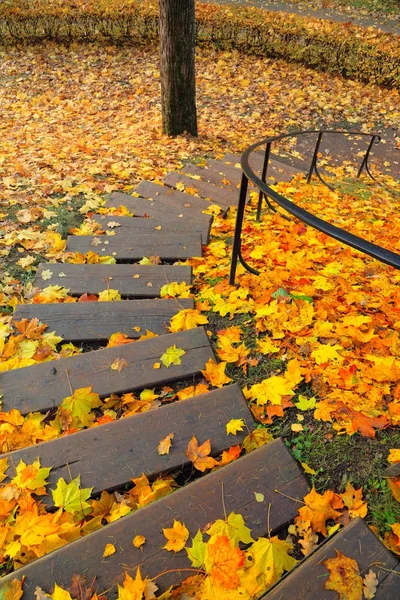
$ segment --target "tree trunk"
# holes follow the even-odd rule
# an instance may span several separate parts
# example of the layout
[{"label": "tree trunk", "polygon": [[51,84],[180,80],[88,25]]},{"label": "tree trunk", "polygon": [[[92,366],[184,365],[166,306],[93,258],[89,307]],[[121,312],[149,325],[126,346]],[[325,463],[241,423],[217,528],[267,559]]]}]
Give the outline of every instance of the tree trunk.
[{"label": "tree trunk", "polygon": [[195,0],[159,0],[160,22],[160,67],[162,110],[162,121],[163,133],[173,136],[187,132],[195,136],[197,135],[196,97],[195,80]]}]

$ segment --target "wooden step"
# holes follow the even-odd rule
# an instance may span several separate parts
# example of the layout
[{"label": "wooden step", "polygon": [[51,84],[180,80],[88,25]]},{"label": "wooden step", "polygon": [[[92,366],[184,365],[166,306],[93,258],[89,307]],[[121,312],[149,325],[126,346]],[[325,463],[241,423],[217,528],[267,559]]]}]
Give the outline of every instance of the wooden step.
[{"label": "wooden step", "polygon": [[[58,285],[69,289],[69,294],[79,296],[85,293],[98,293],[107,289],[117,289],[123,297],[136,298],[154,298],[159,297],[161,288],[167,283],[174,282],[182,282],[191,283],[191,266],[179,266],[161,265],[157,266],[139,265],[78,264],[42,263],[38,268],[34,284],[42,289],[52,285]],[[49,270],[52,274],[50,279],[42,279],[42,272]]]},{"label": "wooden step", "polygon": [[[305,173],[305,170],[286,164],[277,158],[270,158],[266,179],[268,186],[276,182],[290,182],[294,176],[300,173]],[[262,169],[263,169],[264,155],[258,152],[255,152],[250,155],[249,160],[250,167],[253,169],[257,176],[261,177]],[[240,163],[240,155],[226,154],[222,160],[234,164]],[[269,178],[274,177],[274,182]]]},{"label": "wooden step", "polygon": [[[137,389],[150,387],[198,374],[208,360],[214,357],[207,334],[202,327],[177,333],[165,335],[116,347],[99,350],[0,373],[0,387],[2,395],[2,410],[7,411],[15,408],[26,414],[30,412],[50,410],[61,403],[64,398],[71,395],[71,390],[90,386],[104,398],[112,393],[123,393]],[[184,350],[180,365],[173,365],[169,367],[153,368],[154,363],[159,362],[161,356],[169,347],[174,345]],[[121,371],[112,369],[111,365],[118,359],[124,362]]]},{"label": "wooden step", "polygon": [[387,574],[387,576],[380,584],[374,596],[374,600],[398,600],[399,596],[400,570],[400,565],[398,564],[395,569],[391,573]]},{"label": "wooden step", "polygon": [[[228,179],[226,175],[215,168],[207,165],[204,167],[192,164],[187,164],[180,172],[188,176],[193,175],[200,177],[202,181],[205,181],[233,194],[238,194],[238,186],[240,185],[241,175],[241,171],[233,167],[233,170],[236,171],[234,179]],[[194,179],[194,188],[197,181]]]},{"label": "wooden step", "polygon": [[206,181],[198,180],[177,172],[169,172],[164,179],[164,183],[175,189],[178,184],[183,184],[187,187],[193,188],[201,196],[210,200],[212,204],[220,205],[225,210],[237,204],[238,200],[238,195],[234,189],[227,190]]},{"label": "wooden step", "polygon": [[[349,523],[346,527],[323,544],[317,550],[304,560],[292,571],[263,596],[267,600],[285,600],[292,597],[293,590],[297,591],[295,600],[308,600],[316,598],[320,600],[331,600],[337,598],[337,593],[325,589],[324,585],[330,573],[323,564],[327,559],[335,558],[338,551],[356,561],[363,578],[370,568],[374,571],[381,585],[388,576],[390,571],[396,567],[398,561],[370,529],[360,517]],[[399,588],[397,583],[397,594]],[[385,596],[385,600],[389,597]]]},{"label": "wooden step", "polygon": [[[210,203],[206,206],[197,207],[196,196],[185,195],[188,199],[182,202],[168,196],[166,194],[169,189],[164,186],[156,186],[162,189],[163,194],[157,195],[153,193],[151,198],[139,197],[132,196],[118,192],[114,192],[106,203],[106,207],[110,207],[122,205],[126,206],[137,217],[151,217],[171,221],[175,221],[179,219],[200,223],[211,223],[212,217],[202,212],[205,209],[209,207]],[[142,184],[157,185],[147,182],[142,182]],[[138,185],[137,190],[143,189],[144,185],[141,189]]]},{"label": "wooden step", "polygon": [[156,256],[163,260],[173,261],[202,256],[202,243],[201,236],[176,233],[172,234],[163,232],[154,231],[146,233],[129,232],[122,237],[101,235],[97,236],[67,236],[67,242],[66,251],[86,253],[90,251],[97,253],[101,256],[112,255],[117,261],[140,260],[144,257]]},{"label": "wooden step", "polygon": [[118,302],[87,302],[17,305],[13,318],[15,322],[25,318],[29,320],[38,318],[40,322],[48,325],[48,331],[54,331],[66,341],[79,342],[107,340],[114,333],[121,332],[135,339],[145,334],[147,330],[160,335],[167,333],[167,327],[170,320],[180,310],[193,308],[195,302],[191,299],[158,299],[154,300],[126,300]]},{"label": "wooden step", "polygon": [[206,167],[210,168],[220,176],[222,175],[231,182],[232,185],[236,185],[240,184],[242,173],[240,166],[238,167],[234,165],[228,165],[227,163],[220,160],[211,159],[207,159]]},{"label": "wooden step", "polygon": [[[74,573],[84,574],[88,582],[95,580],[96,590],[101,591],[112,589],[115,594],[115,584],[123,582],[127,570],[133,577],[140,564],[142,576],[152,577],[164,573],[157,581],[157,585],[163,590],[184,580],[189,574],[178,570],[191,567],[185,551],[174,553],[162,549],[166,541],[161,529],[172,526],[174,518],[183,522],[189,530],[192,537],[209,523],[232,512],[242,514],[254,537],[273,533],[293,519],[303,498],[309,492],[307,483],[301,470],[282,441],[277,440],[214,472],[207,475],[163,498],[87,536],[69,544],[3,578],[3,584],[16,577],[25,578],[24,591],[24,600],[34,600],[37,586],[46,591],[51,591],[56,580],[58,585],[67,588]],[[102,555],[107,542],[115,545],[117,552],[105,560]],[[143,535],[147,540],[140,550],[133,546],[132,541],[136,535]],[[264,502],[258,502],[254,493],[264,494]]]},{"label": "wooden step", "polygon": [[135,191],[145,198],[155,200],[162,199],[162,201],[167,203],[167,206],[170,206],[172,202],[180,207],[187,208],[189,203],[191,209],[195,209],[201,212],[208,209],[210,205],[210,202],[201,197],[195,196],[170,187],[167,185],[156,184],[148,181],[142,181],[135,189]]},{"label": "wooden step", "polygon": [[[210,232],[210,222],[202,222],[197,223],[195,219],[189,221],[182,219],[167,220],[160,218],[120,217],[112,215],[93,215],[91,219],[101,225],[105,231],[114,231],[117,236],[124,236],[132,232],[144,233],[145,231],[150,233],[158,230],[170,233],[183,233],[191,235],[201,234],[204,245],[209,243]],[[112,222],[111,228],[107,225]]]},{"label": "wooden step", "polygon": [[[186,452],[188,444],[193,434],[200,443],[210,439],[213,457],[230,447],[241,443],[249,432],[254,429],[253,418],[239,386],[235,384],[230,386],[129,417],[34,446],[2,455],[2,458],[8,458],[10,467],[8,475],[14,477],[14,469],[22,459],[27,464],[32,464],[38,456],[42,466],[51,466],[48,489],[56,487],[58,479],[62,477],[67,481],[81,475],[81,487],[93,487],[93,496],[104,490],[111,491],[131,482],[131,478],[138,478],[144,473],[148,478],[184,467],[189,464]],[[246,423],[246,429],[234,436],[226,434],[226,424],[232,418],[237,419],[243,418]],[[158,443],[170,433],[175,433],[169,455],[160,455],[157,450]],[[52,494],[43,499],[48,506],[52,506]]]}]

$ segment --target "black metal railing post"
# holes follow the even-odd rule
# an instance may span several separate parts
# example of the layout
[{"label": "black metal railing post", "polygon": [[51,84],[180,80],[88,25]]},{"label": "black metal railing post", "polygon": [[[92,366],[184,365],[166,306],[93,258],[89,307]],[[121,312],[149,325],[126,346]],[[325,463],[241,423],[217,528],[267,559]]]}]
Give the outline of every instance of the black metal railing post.
[{"label": "black metal railing post", "polygon": [[241,185],[240,189],[236,221],[233,244],[229,284],[234,285],[235,281],[237,262],[241,254],[241,234],[247,195],[248,185],[248,180],[244,172],[242,174]]},{"label": "black metal railing post", "polygon": [[[266,177],[268,168],[271,146],[271,142],[268,142],[266,147],[262,172],[262,176],[261,178],[264,183],[266,182]],[[261,217],[262,201],[263,203],[264,194],[260,189],[257,208],[256,221],[259,222]],[[265,195],[265,198],[270,208],[276,213],[276,210],[269,202],[267,197]]]},{"label": "black metal railing post", "polygon": [[375,140],[380,141],[380,137],[375,135],[373,135],[370,141],[368,148],[360,166],[357,174],[357,178],[359,178],[360,177],[363,170],[365,168],[369,176],[373,179],[375,179],[374,178],[370,172],[368,165],[368,161],[370,153],[375,142]]},{"label": "black metal railing post", "polygon": [[320,131],[318,135],[318,136],[313,156],[309,172],[306,180],[308,184],[309,183],[310,183],[313,171],[316,170],[317,159],[318,157],[318,153],[322,138],[323,134],[323,131]]},{"label": "black metal railing post", "polygon": [[[369,145],[359,170],[359,176],[364,168],[370,177],[374,179],[369,171],[368,160],[373,144],[379,142],[382,138],[377,134],[370,134],[362,132],[354,132],[334,130],[308,130],[283,134],[262,140],[248,147],[242,155],[241,160],[242,176],[232,252],[232,256],[229,283],[234,286],[238,260],[248,272],[259,276],[259,272],[246,262],[241,252],[241,236],[249,181],[260,190],[259,205],[264,196],[269,206],[272,201],[289,214],[306,224],[336,240],[395,268],[400,270],[400,255],[392,251],[357,236],[320,218],[299,206],[293,201],[287,199],[265,182],[269,156],[269,147],[274,141],[306,135],[318,135],[313,157],[307,180],[308,184],[314,171],[323,184],[332,189],[320,176],[317,166],[317,159],[323,133],[366,136],[371,138]],[[260,147],[266,147],[266,153],[261,178],[250,168],[249,159],[251,153],[260,149]]]}]

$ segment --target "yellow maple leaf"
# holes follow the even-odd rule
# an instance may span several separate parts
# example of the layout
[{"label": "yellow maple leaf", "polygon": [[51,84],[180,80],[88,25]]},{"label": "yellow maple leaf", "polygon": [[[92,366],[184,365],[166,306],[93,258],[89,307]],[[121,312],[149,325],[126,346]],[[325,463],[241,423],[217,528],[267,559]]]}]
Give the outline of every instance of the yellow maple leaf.
[{"label": "yellow maple leaf", "polygon": [[170,322],[169,331],[174,332],[172,333],[190,329],[195,328],[199,325],[208,324],[208,318],[204,315],[202,315],[200,311],[196,309],[185,309],[173,316]]},{"label": "yellow maple leaf", "polygon": [[184,350],[173,345],[164,352],[160,358],[160,360],[167,368],[172,365],[181,365],[181,357],[187,353]]},{"label": "yellow maple leaf", "polygon": [[169,454],[171,446],[172,446],[172,441],[174,437],[174,433],[169,433],[166,437],[161,440],[160,440],[159,444],[157,448],[158,454],[162,455]]},{"label": "yellow maple leaf", "polygon": [[99,301],[117,301],[121,300],[121,296],[118,290],[112,289],[108,289],[99,293],[98,300]]},{"label": "yellow maple leaf", "polygon": [[40,464],[40,459],[38,458],[30,465],[26,465],[21,458],[21,460],[15,470],[16,475],[11,481],[20,488],[35,492],[37,494],[41,495],[46,493],[45,487],[47,483],[46,479],[49,475],[51,468],[42,468]]},{"label": "yellow maple leaf", "polygon": [[106,545],[103,554],[103,558],[105,558],[114,554],[115,554],[116,550],[115,546],[113,544],[109,543],[107,544]]},{"label": "yellow maple leaf", "polygon": [[143,600],[146,588],[146,578],[144,581],[141,576],[140,567],[138,567],[137,570],[135,580],[127,573],[125,574],[125,578],[124,582],[122,586],[118,585],[118,600]]},{"label": "yellow maple leaf", "polygon": [[273,438],[266,428],[260,428],[255,430],[247,435],[243,442],[243,447],[247,453],[252,451],[256,449],[273,441]]},{"label": "yellow maple leaf", "polygon": [[161,297],[178,297],[187,298],[191,296],[191,287],[184,282],[179,283],[175,282],[165,284],[165,285],[161,287],[160,294]]},{"label": "yellow maple leaf", "polygon": [[254,540],[251,536],[251,531],[245,524],[243,516],[233,512],[228,515],[227,520],[216,520],[205,532],[211,537],[219,535],[225,536],[236,545],[240,542],[247,544],[254,542]]},{"label": "yellow maple leaf", "polygon": [[325,344],[319,344],[319,347],[311,353],[311,356],[315,361],[317,365],[327,363],[333,360],[338,360],[342,361],[343,359],[339,353],[338,355],[338,350],[344,350],[341,346],[337,344],[333,345]]},{"label": "yellow maple leaf", "polygon": [[140,400],[144,402],[152,402],[158,398],[161,397],[157,394],[155,394],[155,390],[153,389],[144,389],[140,394]]},{"label": "yellow maple leaf", "polygon": [[206,380],[213,386],[219,388],[228,383],[232,381],[225,373],[226,362],[222,362],[218,364],[214,363],[216,362],[210,358],[205,365],[206,369],[201,371]]},{"label": "yellow maple leaf", "polygon": [[393,449],[393,448],[389,450],[388,460],[389,463],[395,463],[400,462],[400,449]]},{"label": "yellow maple leaf", "polygon": [[293,549],[291,544],[276,537],[270,538],[261,538],[252,545],[246,554],[251,560],[250,574],[253,581],[262,580],[264,589],[269,587],[280,579],[284,571],[289,571],[296,565],[297,561],[289,554]]},{"label": "yellow maple leaf", "polygon": [[7,477],[6,474],[5,474],[8,468],[8,460],[7,458],[4,458],[0,459],[0,482],[1,482]]},{"label": "yellow maple leaf", "polygon": [[52,600],[72,600],[70,593],[60,587],[55,583],[53,594],[51,596]]},{"label": "yellow maple leaf", "polygon": [[227,435],[231,434],[235,435],[239,432],[244,430],[243,429],[245,425],[243,418],[239,418],[241,419],[231,419],[226,425],[226,429]]},{"label": "yellow maple leaf", "polygon": [[330,572],[329,578],[326,580],[324,585],[325,589],[337,592],[339,596],[339,600],[362,600],[363,596],[363,580],[359,572],[358,564],[355,560],[344,555],[340,552],[336,550],[336,557],[326,560],[323,564]]},{"label": "yellow maple leaf", "polygon": [[250,398],[256,401],[257,404],[261,406],[269,402],[274,405],[281,405],[283,396],[290,396],[294,395],[291,385],[284,376],[278,376],[274,375],[250,387],[248,393]]},{"label": "yellow maple leaf", "polygon": [[172,528],[163,528],[163,533],[168,541],[163,548],[169,551],[178,552],[183,549],[189,536],[189,532],[184,524],[174,519],[174,522]]}]

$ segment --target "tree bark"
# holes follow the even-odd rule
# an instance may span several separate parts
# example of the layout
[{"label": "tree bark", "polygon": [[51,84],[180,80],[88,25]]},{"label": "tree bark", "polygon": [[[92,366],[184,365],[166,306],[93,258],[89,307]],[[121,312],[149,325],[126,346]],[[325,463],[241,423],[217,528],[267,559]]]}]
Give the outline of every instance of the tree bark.
[{"label": "tree bark", "polygon": [[163,133],[174,136],[187,132],[197,137],[196,93],[195,82],[195,0],[159,0],[160,30],[160,68],[162,111],[162,123]]}]

